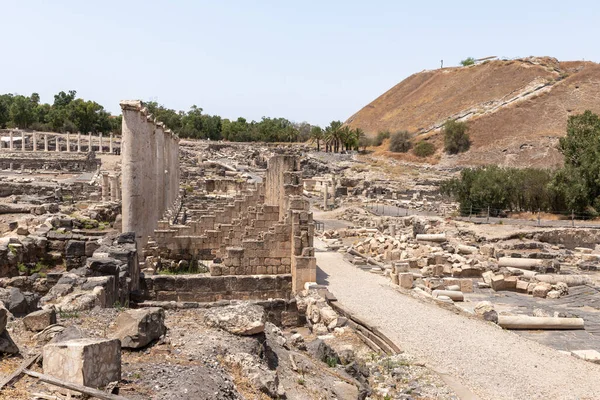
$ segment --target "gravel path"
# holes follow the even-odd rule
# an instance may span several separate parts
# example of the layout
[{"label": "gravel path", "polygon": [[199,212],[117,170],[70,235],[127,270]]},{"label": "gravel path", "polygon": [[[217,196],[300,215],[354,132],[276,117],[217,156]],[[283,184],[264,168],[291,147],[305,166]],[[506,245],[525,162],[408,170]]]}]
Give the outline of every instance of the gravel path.
[{"label": "gravel path", "polygon": [[582,361],[479,320],[468,318],[397,292],[385,277],[360,270],[343,260],[342,254],[324,251],[322,242],[315,238],[319,283],[327,285],[338,301],[358,316],[379,328],[404,350],[418,357],[434,370],[440,373],[450,375],[482,399],[600,399],[600,365]]}]

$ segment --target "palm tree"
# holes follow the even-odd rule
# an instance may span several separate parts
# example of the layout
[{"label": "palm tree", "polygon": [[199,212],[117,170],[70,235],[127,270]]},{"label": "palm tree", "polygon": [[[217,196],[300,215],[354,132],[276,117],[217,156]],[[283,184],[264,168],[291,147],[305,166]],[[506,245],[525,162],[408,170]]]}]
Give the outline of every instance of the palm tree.
[{"label": "palm tree", "polygon": [[320,141],[324,139],[324,133],[322,128],[318,126],[313,126],[310,132],[310,141],[314,143],[315,141],[317,144],[317,151],[320,151]]},{"label": "palm tree", "polygon": [[340,147],[341,139],[341,135],[342,123],[339,121],[332,121],[329,126],[325,130],[325,136],[326,148],[330,149],[334,152],[338,152]]}]

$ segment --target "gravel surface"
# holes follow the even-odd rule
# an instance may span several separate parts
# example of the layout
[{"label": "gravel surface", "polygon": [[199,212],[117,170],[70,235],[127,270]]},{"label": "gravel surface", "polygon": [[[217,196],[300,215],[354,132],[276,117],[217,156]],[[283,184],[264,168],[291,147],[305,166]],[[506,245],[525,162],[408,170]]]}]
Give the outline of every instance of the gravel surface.
[{"label": "gravel surface", "polygon": [[357,315],[380,329],[404,350],[419,357],[428,366],[440,373],[449,375],[482,399],[600,399],[600,366],[562,354],[555,350],[511,333],[486,322],[461,316],[432,304],[428,304],[397,292],[385,277],[360,270],[343,260],[343,255],[336,252],[325,252],[323,243],[315,239],[319,283],[326,284],[341,303]]}]

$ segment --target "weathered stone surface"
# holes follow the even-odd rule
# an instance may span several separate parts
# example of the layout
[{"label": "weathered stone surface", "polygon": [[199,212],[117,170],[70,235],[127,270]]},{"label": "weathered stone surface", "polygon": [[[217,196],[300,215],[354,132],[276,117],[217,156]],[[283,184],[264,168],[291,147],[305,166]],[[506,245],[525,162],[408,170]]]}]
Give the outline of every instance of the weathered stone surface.
[{"label": "weathered stone surface", "polygon": [[214,308],[206,312],[205,317],[205,321],[209,326],[218,327],[233,334],[240,335],[254,335],[264,331],[266,317],[264,309],[260,306],[247,304],[241,304],[232,306]]},{"label": "weathered stone surface", "polygon": [[482,301],[477,304],[474,309],[475,314],[483,316],[484,313],[495,310],[494,309],[494,307],[492,303],[488,301]]},{"label": "weathered stone surface", "polygon": [[2,333],[5,329],[7,324],[8,316],[8,311],[0,301],[0,333]]},{"label": "weathered stone surface", "polygon": [[106,386],[110,382],[119,381],[121,376],[121,348],[119,340],[115,339],[110,340],[102,339],[83,338],[57,343],[46,344],[43,349],[43,372],[47,374],[66,381],[90,387],[99,388]]},{"label": "weathered stone surface", "polygon": [[54,309],[50,308],[51,309],[40,310],[29,314],[23,318],[23,322],[26,328],[31,331],[38,332],[43,330],[47,327],[51,325],[56,324],[56,313]]},{"label": "weathered stone surface", "polygon": [[548,294],[551,290],[552,289],[551,285],[544,283],[540,283],[533,288],[533,297],[546,298]]},{"label": "weathered stone surface", "polygon": [[412,289],[414,278],[412,274],[410,273],[402,273],[398,274],[400,286],[405,289]]},{"label": "weathered stone surface", "polygon": [[65,248],[65,255],[68,257],[76,257],[85,256],[85,242],[83,241],[69,240]]},{"label": "weathered stone surface", "polygon": [[8,332],[8,331],[5,330],[4,332],[0,333],[0,354],[17,354],[20,352],[18,348],[14,342],[13,341]]},{"label": "weathered stone surface", "polygon": [[163,309],[158,307],[152,307],[133,310],[128,310],[121,313],[116,320],[116,328],[115,337],[121,341],[121,346],[125,348],[142,348],[166,333],[166,328],[164,324],[165,313]]},{"label": "weathered stone surface", "polygon": [[37,303],[37,301],[29,296],[31,294],[23,293],[17,288],[12,287],[5,289],[0,288],[0,300],[4,303],[6,308],[15,316],[22,316],[35,309],[35,304],[30,303]]}]

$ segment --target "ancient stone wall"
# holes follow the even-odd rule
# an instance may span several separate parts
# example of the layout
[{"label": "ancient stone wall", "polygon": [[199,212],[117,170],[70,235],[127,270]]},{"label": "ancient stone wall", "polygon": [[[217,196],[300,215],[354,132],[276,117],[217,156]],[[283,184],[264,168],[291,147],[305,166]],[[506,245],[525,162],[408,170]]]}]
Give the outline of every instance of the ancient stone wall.
[{"label": "ancient stone wall", "polygon": [[46,152],[6,151],[0,151],[0,169],[7,170],[25,169],[30,170],[52,170],[73,172],[96,171],[101,163],[94,153],[69,153],[63,152],[58,156],[52,152]]},{"label": "ancient stone wall", "polygon": [[144,291],[146,299],[150,299],[158,301],[197,302],[209,302],[221,300],[235,300],[282,299],[289,299],[291,294],[291,274],[270,276],[221,276],[217,277],[200,275],[161,275],[147,276],[144,280]]}]

